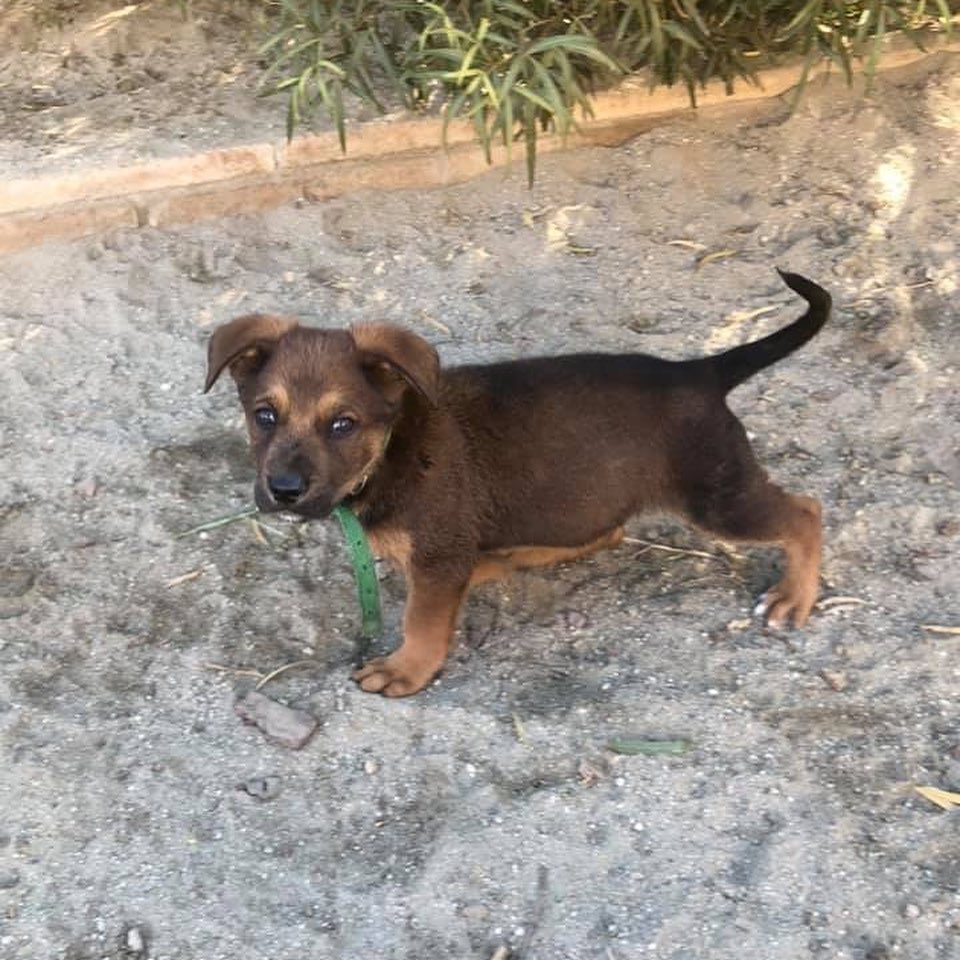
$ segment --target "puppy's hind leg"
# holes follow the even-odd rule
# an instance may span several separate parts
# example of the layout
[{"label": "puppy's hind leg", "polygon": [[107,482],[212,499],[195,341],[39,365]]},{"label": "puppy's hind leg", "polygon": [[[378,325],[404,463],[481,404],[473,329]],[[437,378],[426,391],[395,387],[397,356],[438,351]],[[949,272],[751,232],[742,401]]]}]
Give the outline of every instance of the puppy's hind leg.
[{"label": "puppy's hind leg", "polygon": [[720,452],[711,443],[701,448],[701,473],[687,484],[683,514],[700,528],[723,539],[744,542],[780,544],[785,552],[786,568],[783,579],[766,593],[763,602],[764,617],[771,626],[780,627],[790,620],[799,628],[806,623],[817,598],[822,544],[821,506],[811,497],[790,494],[773,484],[756,462],[741,425],[734,420]]},{"label": "puppy's hind leg", "polygon": [[781,504],[776,508],[779,516],[777,541],[782,545],[786,558],[786,571],[781,581],[766,593],[761,603],[765,619],[771,626],[780,627],[790,618],[798,628],[804,626],[817,599],[822,543],[822,510],[819,502],[811,497],[785,493],[771,484],[771,488],[781,499]]}]

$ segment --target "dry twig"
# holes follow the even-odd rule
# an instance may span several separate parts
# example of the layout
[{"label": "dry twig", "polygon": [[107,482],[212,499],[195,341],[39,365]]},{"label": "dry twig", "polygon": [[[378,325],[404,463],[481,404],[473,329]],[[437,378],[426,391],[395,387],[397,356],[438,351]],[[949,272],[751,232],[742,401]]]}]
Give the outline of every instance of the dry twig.
[{"label": "dry twig", "polygon": [[255,689],[259,690],[272,680],[283,673],[291,669],[307,665],[313,665],[317,662],[308,658],[288,663],[276,668],[265,675],[261,675],[261,678],[256,685]]},{"label": "dry twig", "polygon": [[725,562],[729,556],[735,559],[742,559],[741,555],[731,551],[725,556],[721,556],[705,551],[675,547],[634,537],[623,537],[623,543],[641,545],[647,550],[652,549],[673,554],[697,557],[721,562]]},{"label": "dry twig", "polygon": [[168,589],[199,578],[204,573],[203,568],[197,568],[193,570],[173,578],[165,584]]},{"label": "dry twig", "polygon": [[825,611],[844,606],[855,606],[867,604],[867,601],[853,596],[836,596],[823,599],[817,602],[816,606],[818,610]]},{"label": "dry twig", "polygon": [[206,669],[222,673],[228,673],[237,676],[251,677],[260,680],[264,676],[261,672],[251,669],[238,668],[213,662],[206,662],[201,665]]}]

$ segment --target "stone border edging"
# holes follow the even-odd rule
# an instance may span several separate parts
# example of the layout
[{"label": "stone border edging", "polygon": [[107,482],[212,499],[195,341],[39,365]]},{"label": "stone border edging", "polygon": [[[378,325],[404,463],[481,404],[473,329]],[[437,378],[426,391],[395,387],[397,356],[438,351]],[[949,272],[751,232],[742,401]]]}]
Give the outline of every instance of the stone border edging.
[{"label": "stone border edging", "polygon": [[[167,226],[268,209],[296,199],[321,200],[363,188],[394,189],[431,187],[461,182],[489,169],[468,123],[450,124],[446,148],[442,142],[442,121],[435,118],[373,120],[348,131],[348,153],[342,154],[335,132],[297,138],[289,143],[236,146],[180,158],[162,159],[138,165],[0,183],[0,255],[52,240],[69,240],[97,234],[116,227]],[[542,136],[537,147],[540,154],[571,146],[621,143],[662,119],[690,110],[686,89],[660,87],[652,91],[635,79],[594,97],[594,117],[581,122],[581,130],[563,141],[558,136]],[[802,68],[796,64],[763,71],[756,86],[741,82],[738,90],[728,96],[721,82],[713,82],[698,94],[698,109],[741,104],[777,97],[798,84]],[[877,68],[884,71],[908,66],[935,54],[960,52],[960,44],[940,41],[932,51],[922,52],[902,42],[892,43]],[[494,150],[493,163],[499,167],[510,160],[503,147]],[[810,81],[829,72],[828,64],[811,71]]]}]

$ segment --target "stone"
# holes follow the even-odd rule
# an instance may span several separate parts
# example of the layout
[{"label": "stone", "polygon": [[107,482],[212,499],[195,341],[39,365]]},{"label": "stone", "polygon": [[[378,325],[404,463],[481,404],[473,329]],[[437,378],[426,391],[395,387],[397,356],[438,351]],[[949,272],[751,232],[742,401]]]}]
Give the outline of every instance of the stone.
[{"label": "stone", "polygon": [[317,729],[318,721],[308,713],[291,708],[272,700],[254,689],[236,702],[235,710],[244,722],[256,726],[271,742],[295,750],[302,748]]},{"label": "stone", "polygon": [[239,789],[258,800],[267,801],[275,798],[281,793],[282,779],[276,775],[251,777],[239,784]]}]

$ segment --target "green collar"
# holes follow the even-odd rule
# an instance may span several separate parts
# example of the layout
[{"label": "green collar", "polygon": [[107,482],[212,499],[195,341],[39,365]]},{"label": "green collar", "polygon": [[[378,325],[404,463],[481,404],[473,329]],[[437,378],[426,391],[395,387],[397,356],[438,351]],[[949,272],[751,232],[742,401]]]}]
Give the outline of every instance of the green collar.
[{"label": "green collar", "polygon": [[[332,510],[342,529],[349,550],[358,591],[362,621],[362,632],[365,638],[372,639],[381,635],[383,626],[377,575],[374,561],[365,532],[357,517],[349,507],[342,503]],[[351,494],[351,498],[359,494],[365,488],[371,472],[382,462],[392,435],[392,426],[387,430],[378,458],[366,471],[359,485]]]},{"label": "green collar", "polygon": [[[353,574],[357,582],[357,592],[360,597],[360,614],[363,625],[360,630],[369,641],[383,633],[383,616],[380,611],[380,586],[377,580],[377,571],[366,535],[355,513],[345,503],[333,508],[333,515],[338,519],[350,553],[350,561],[353,565]],[[377,457],[364,472],[363,478],[347,499],[358,496],[366,485],[371,473],[384,461],[393,431],[392,425],[387,431]]]},{"label": "green collar", "polygon": [[[362,619],[362,632],[365,638],[374,639],[382,633],[382,617],[380,604],[379,589],[374,560],[364,530],[354,513],[346,506],[340,505],[332,510],[340,524],[348,547],[357,585]],[[191,528],[176,536],[180,538],[221,527],[239,520],[256,518],[261,513],[255,506],[237,513],[214,519]]]},{"label": "green collar", "polygon": [[349,549],[358,591],[362,620],[362,632],[365,638],[372,639],[381,635],[383,627],[378,582],[374,560],[363,528],[354,513],[347,506],[339,505],[332,512],[339,522]]}]

